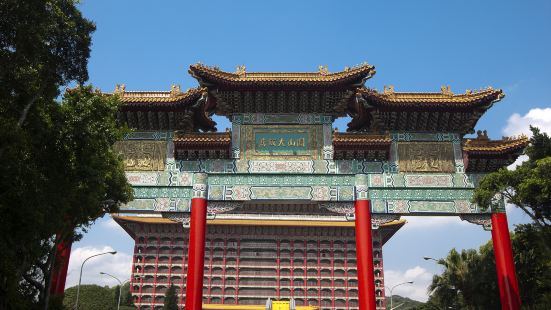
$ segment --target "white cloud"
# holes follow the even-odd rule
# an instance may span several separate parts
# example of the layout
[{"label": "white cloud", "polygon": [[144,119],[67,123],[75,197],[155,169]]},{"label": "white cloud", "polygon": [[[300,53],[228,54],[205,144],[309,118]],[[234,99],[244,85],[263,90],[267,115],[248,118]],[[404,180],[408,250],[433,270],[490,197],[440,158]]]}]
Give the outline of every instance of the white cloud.
[{"label": "white cloud", "polygon": [[513,163],[506,168],[509,170],[515,170],[517,167],[518,166],[522,164],[523,162],[528,160],[528,156],[526,155],[520,155]]},{"label": "white cloud", "polygon": [[[118,278],[124,282],[130,277],[131,272],[132,256],[126,253],[118,252],[114,255],[109,254],[103,255],[89,259],[84,265],[82,277],[82,284],[93,284],[113,286],[118,284],[117,280],[105,275],[100,275],[100,272],[108,273]],[[66,288],[74,286],[78,284],[81,264],[87,258],[93,255],[115,250],[109,246],[97,247],[87,246],[77,248],[72,250],[69,264]]]},{"label": "white cloud", "polygon": [[426,301],[428,297],[427,289],[432,280],[433,274],[420,266],[416,266],[405,271],[393,270],[385,270],[384,274],[385,280],[385,285],[388,289],[386,293],[390,297],[390,289],[395,285],[413,280],[414,284],[406,284],[395,287],[392,293],[394,295],[398,295],[420,301]]},{"label": "white cloud", "polygon": [[439,229],[446,226],[453,225],[468,225],[468,223],[462,220],[456,216],[406,216],[402,217],[407,221],[406,225],[401,230],[415,230],[422,229],[424,230],[433,228],[434,229]]},{"label": "white cloud", "polygon": [[506,127],[502,130],[504,135],[511,136],[523,134],[529,135],[531,133],[529,129],[530,125],[540,128],[540,130],[544,132],[551,133],[551,108],[533,108],[529,112],[523,116],[517,113],[515,113],[509,117]]},{"label": "white cloud", "polygon": [[[537,127],[543,132],[551,134],[551,108],[547,108],[543,109],[539,108],[533,108],[528,113],[523,116],[517,113],[515,113],[509,117],[506,127],[503,130],[503,134],[507,136],[515,136],[523,134],[531,136],[531,132],[529,128],[530,125]],[[528,159],[527,155],[523,155],[518,157],[514,163],[508,166],[508,170],[515,170],[517,166]]]},{"label": "white cloud", "polygon": [[126,234],[126,233],[122,227],[116,222],[115,222],[111,216],[108,217],[108,218],[101,222],[100,223],[101,228],[104,228],[111,231],[118,233],[122,233]]}]

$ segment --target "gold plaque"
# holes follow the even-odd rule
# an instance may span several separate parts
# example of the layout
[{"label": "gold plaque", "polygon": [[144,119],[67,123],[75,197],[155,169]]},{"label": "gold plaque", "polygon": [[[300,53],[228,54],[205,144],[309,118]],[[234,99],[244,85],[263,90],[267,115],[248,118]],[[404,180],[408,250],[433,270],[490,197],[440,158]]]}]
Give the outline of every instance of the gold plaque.
[{"label": "gold plaque", "polygon": [[398,154],[399,168],[400,172],[444,172],[451,173],[455,172],[453,147],[452,143],[442,142],[403,142],[398,144]]},{"label": "gold plaque", "polygon": [[125,170],[130,171],[155,171],[164,170],[165,166],[167,147],[167,141],[134,141],[128,140],[126,141],[120,141],[115,143],[114,147],[115,151],[119,152],[123,157]]},{"label": "gold plaque", "polygon": [[320,125],[241,125],[241,150],[245,159],[254,160],[316,160],[321,159],[322,154],[321,150],[323,146],[323,127]]}]

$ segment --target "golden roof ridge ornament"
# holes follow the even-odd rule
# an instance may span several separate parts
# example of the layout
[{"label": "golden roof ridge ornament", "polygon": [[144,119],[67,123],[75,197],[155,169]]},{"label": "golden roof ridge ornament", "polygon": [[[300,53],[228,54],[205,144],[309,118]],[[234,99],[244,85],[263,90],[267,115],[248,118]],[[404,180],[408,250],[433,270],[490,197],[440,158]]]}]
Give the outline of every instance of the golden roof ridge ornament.
[{"label": "golden roof ridge ornament", "polygon": [[329,74],[328,65],[319,65],[318,68],[318,72],[322,75],[327,75]]},{"label": "golden roof ridge ornament", "polygon": [[455,94],[451,91],[451,87],[448,85],[446,86],[441,86],[441,93],[445,95],[452,96]]},{"label": "golden roof ridge ornament", "polygon": [[176,84],[172,84],[171,86],[170,95],[171,96],[173,97],[178,95],[182,94],[182,93],[180,85]]},{"label": "golden roof ridge ornament", "polygon": [[392,85],[385,85],[384,88],[384,94],[393,94],[395,93],[394,86]]},{"label": "golden roof ridge ornament", "polygon": [[126,88],[125,84],[116,84],[114,92],[114,94],[121,95],[123,95],[125,92],[125,88]]},{"label": "golden roof ridge ornament", "polygon": [[240,76],[245,76],[246,74],[246,66],[244,65],[238,65],[236,68],[235,74],[236,74]]}]

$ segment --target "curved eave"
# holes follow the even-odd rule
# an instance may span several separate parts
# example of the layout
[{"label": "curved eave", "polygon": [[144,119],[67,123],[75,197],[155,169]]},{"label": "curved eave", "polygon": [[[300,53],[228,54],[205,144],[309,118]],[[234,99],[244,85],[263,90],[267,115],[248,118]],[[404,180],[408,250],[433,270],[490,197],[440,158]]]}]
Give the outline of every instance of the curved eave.
[{"label": "curved eave", "polygon": [[200,64],[194,64],[189,67],[189,73],[198,80],[202,86],[216,86],[220,88],[252,89],[280,87],[299,88],[327,88],[348,89],[361,86],[366,80],[375,74],[374,66],[366,64],[343,71],[333,73],[287,72],[244,72],[240,74],[227,72],[214,68]]},{"label": "curved eave", "polygon": [[529,139],[526,137],[520,137],[520,138],[504,140],[499,140],[491,141],[487,140],[469,139],[464,140],[463,151],[468,155],[478,155],[479,158],[482,155],[515,155],[520,154],[529,143]]},{"label": "curved eave", "polygon": [[477,92],[468,93],[455,95],[450,93],[402,93],[398,92],[380,93],[371,89],[362,88],[357,91],[367,102],[367,104],[375,108],[382,108],[386,110],[402,109],[423,111],[428,110],[447,110],[451,109],[458,110],[468,110],[478,108],[482,108],[487,109],[494,103],[502,99],[504,95],[501,89],[494,89],[490,88]]},{"label": "curved eave", "polygon": [[121,110],[126,111],[175,111],[188,108],[192,108],[201,97],[204,94],[206,94],[206,88],[196,88],[188,90],[184,93],[158,92],[125,92],[117,93],[119,99],[122,103]]}]

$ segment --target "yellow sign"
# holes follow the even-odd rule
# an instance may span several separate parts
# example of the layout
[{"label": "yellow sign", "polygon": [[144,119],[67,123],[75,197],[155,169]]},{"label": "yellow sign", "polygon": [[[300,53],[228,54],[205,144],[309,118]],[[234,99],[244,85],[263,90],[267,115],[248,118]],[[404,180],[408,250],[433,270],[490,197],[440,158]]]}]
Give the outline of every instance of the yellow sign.
[{"label": "yellow sign", "polygon": [[289,310],[290,308],[290,302],[288,301],[272,301],[272,310]]}]

